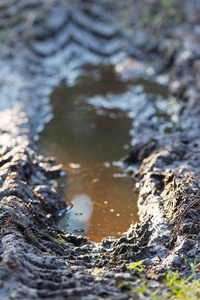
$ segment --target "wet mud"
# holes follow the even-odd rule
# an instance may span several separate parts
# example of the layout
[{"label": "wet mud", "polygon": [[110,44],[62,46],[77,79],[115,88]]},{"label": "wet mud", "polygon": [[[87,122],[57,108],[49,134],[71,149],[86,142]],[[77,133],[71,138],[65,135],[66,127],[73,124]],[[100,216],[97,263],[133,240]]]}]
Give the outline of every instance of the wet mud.
[{"label": "wet mud", "polygon": [[[128,285],[124,290],[122,282],[138,282],[140,275],[135,269],[129,269],[126,264],[143,260],[144,271],[148,279],[154,279],[158,286],[167,269],[178,270],[184,277],[188,272],[185,260],[189,263],[199,259],[200,240],[199,229],[200,150],[199,135],[200,131],[199,74],[199,31],[198,21],[199,1],[185,1],[180,8],[184,17],[177,23],[173,22],[167,27],[146,26],[139,13],[141,8],[140,2],[132,9],[128,0],[125,6],[128,10],[124,23],[118,20],[124,21],[120,2],[113,9],[112,2],[98,1],[91,6],[90,1],[73,2],[69,1],[44,2],[9,1],[8,5],[1,2],[1,20],[2,34],[0,38],[4,45],[0,49],[2,74],[0,76],[1,97],[0,126],[1,131],[0,142],[0,193],[1,197],[0,212],[0,248],[1,258],[0,263],[1,299],[139,299]],[[48,99],[53,87],[63,82],[71,84],[77,77],[85,63],[98,65],[100,61],[116,64],[131,57],[144,64],[147,68],[134,69],[135,63],[123,76],[151,75],[158,80],[168,78],[169,91],[178,107],[176,122],[171,132],[158,131],[150,118],[138,118],[133,147],[125,162],[126,167],[137,184],[139,195],[138,203],[141,222],[131,226],[125,234],[118,239],[103,239],[101,243],[92,243],[84,237],[78,237],[59,230],[55,224],[57,213],[66,207],[66,202],[61,198],[56,190],[56,182],[62,174],[62,169],[53,158],[46,158],[37,154],[37,134],[52,117]]]}]

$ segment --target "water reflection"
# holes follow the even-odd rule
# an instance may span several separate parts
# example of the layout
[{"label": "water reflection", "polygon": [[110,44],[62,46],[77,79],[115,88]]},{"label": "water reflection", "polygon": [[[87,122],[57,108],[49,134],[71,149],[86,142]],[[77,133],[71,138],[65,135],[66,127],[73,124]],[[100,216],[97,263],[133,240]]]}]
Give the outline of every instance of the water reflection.
[{"label": "water reflection", "polygon": [[93,209],[93,204],[91,198],[89,197],[85,194],[81,194],[74,197],[71,201],[72,205],[73,205],[72,208],[67,210],[62,216],[59,222],[58,221],[58,226],[60,229],[65,231],[69,233],[77,233],[81,235],[85,235],[88,234],[89,229],[90,225],[90,219],[92,215]]}]

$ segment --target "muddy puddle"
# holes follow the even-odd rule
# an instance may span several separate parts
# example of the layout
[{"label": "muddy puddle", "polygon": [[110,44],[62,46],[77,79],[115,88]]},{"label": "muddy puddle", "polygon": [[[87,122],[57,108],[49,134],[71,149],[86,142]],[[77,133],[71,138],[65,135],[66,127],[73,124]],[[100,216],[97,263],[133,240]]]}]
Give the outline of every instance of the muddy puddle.
[{"label": "muddy puddle", "polygon": [[[147,85],[148,92],[152,88],[148,81],[136,79],[123,82],[116,75],[112,67],[106,66],[99,68],[86,68],[83,75],[79,77],[75,85],[70,87],[63,85],[55,88],[51,96],[51,102],[54,117],[46,126],[40,135],[39,148],[41,153],[48,156],[55,156],[58,162],[63,164],[67,177],[60,184],[66,200],[70,205],[65,212],[61,212],[58,227],[66,232],[84,235],[88,236],[92,241],[99,241],[103,238],[110,236],[117,237],[129,228],[130,224],[138,221],[137,194],[133,192],[134,185],[130,177],[125,174],[120,166],[119,160],[128,153],[132,139],[131,130],[133,131],[133,112],[130,108],[133,102],[125,101],[130,93],[135,93],[141,97],[141,93]],[[162,89],[159,85],[154,84],[152,91]],[[160,117],[164,118],[165,114],[162,112]],[[167,89],[163,87],[163,95]],[[166,121],[170,117],[166,114]],[[159,113],[156,109],[156,118]]]}]

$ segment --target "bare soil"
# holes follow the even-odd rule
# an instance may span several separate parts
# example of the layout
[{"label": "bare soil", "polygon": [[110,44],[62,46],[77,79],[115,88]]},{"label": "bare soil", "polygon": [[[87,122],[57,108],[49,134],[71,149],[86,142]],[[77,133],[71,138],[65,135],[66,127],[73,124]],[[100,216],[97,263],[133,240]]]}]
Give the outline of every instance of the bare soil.
[{"label": "bare soil", "polygon": [[[3,44],[0,48],[2,74],[0,80],[1,85],[0,150],[0,193],[1,197],[0,212],[0,250],[1,254],[0,267],[0,283],[1,299],[138,299],[130,288],[119,288],[120,283],[130,281],[134,282],[141,278],[136,270],[127,269],[126,263],[142,260],[147,278],[154,279],[159,284],[168,269],[177,270],[185,277],[188,271],[185,260],[192,263],[196,257],[199,261],[200,237],[199,209],[200,195],[200,140],[200,110],[199,93],[200,63],[200,45],[198,21],[200,8],[198,1],[185,1],[181,8],[184,18],[177,23],[148,25],[141,19],[141,6],[139,2],[134,8],[127,2],[122,12],[130,11],[125,19],[127,23],[124,29],[119,27],[119,18],[124,21],[120,4],[104,1],[98,1],[92,4],[88,0],[77,3],[57,1],[51,3],[47,1],[30,2],[22,1],[11,1],[9,5],[2,5],[0,24]],[[62,57],[64,49],[70,49],[75,42],[80,57],[79,66],[85,62],[86,52],[91,50],[97,62],[99,56],[111,59],[114,54],[122,50],[128,55],[149,64],[155,71],[155,75],[168,75],[170,94],[174,96],[180,107],[175,128],[170,134],[147,134],[142,126],[138,130],[138,139],[125,163],[138,168],[131,176],[138,182],[140,223],[134,225],[119,239],[114,240],[104,239],[100,244],[93,244],[85,238],[75,236],[59,231],[55,224],[56,214],[67,206],[56,190],[55,182],[61,174],[61,166],[57,166],[54,159],[37,156],[37,133],[48,118],[50,111],[46,97],[51,87],[72,77],[71,60],[77,61],[77,54],[56,62],[55,56]],[[99,40],[115,43],[115,48],[98,47]],[[66,41],[60,38],[68,23],[73,24],[68,30],[70,37]],[[81,39],[80,28],[84,28],[87,34],[85,40]],[[95,24],[91,30],[91,21]],[[99,24],[108,26],[99,28]]]}]

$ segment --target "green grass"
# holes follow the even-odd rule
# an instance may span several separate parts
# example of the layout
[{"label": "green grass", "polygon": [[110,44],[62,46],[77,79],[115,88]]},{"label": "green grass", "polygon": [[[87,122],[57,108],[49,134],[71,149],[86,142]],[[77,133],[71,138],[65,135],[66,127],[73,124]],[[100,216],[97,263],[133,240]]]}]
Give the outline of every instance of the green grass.
[{"label": "green grass", "polygon": [[140,261],[126,264],[127,269],[133,269],[137,271],[142,272],[144,269],[143,265],[142,267],[142,262],[143,262],[141,259]]},{"label": "green grass", "polygon": [[127,269],[132,270],[134,269],[139,275],[140,279],[135,282],[133,281],[128,281],[122,282],[119,286],[120,289],[129,291],[129,293],[133,293],[137,295],[139,300],[169,300],[167,299],[174,300],[196,300],[200,299],[200,283],[197,277],[197,272],[200,271],[200,263],[197,264],[197,259],[195,259],[193,263],[188,264],[186,260],[186,266],[191,274],[185,278],[181,278],[178,271],[175,272],[171,270],[168,271],[164,280],[161,282],[159,287],[153,288],[151,283],[153,283],[153,280],[148,280],[144,272],[144,268],[142,265],[142,260],[131,264],[127,264]]},{"label": "green grass", "polygon": [[176,0],[147,0],[143,10],[143,17],[146,24],[146,25],[151,26],[159,26],[163,25],[164,26],[167,24],[177,24],[183,21],[185,17],[181,9],[181,5],[180,1]]},{"label": "green grass", "polygon": [[66,242],[59,234],[59,241],[62,243],[66,244]]}]

